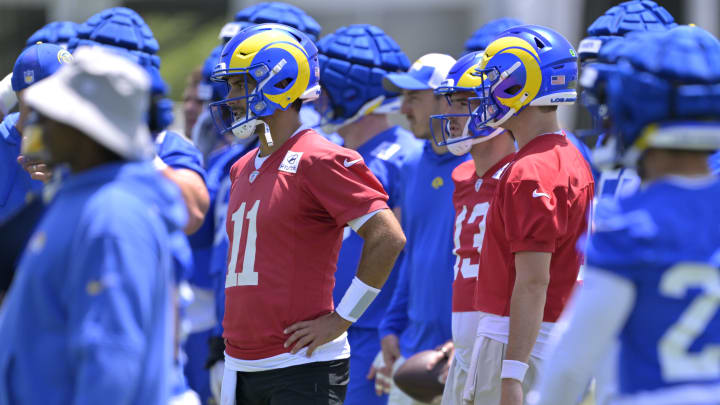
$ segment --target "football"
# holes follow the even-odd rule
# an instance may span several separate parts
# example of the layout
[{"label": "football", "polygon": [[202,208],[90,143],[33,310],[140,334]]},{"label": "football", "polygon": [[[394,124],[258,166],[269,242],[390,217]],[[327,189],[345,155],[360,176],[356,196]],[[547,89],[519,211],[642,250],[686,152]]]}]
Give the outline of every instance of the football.
[{"label": "football", "polygon": [[418,401],[426,403],[439,403],[442,397],[444,384],[440,383],[439,377],[448,366],[448,359],[446,355],[436,363],[434,367],[428,370],[428,366],[434,359],[438,352],[435,350],[427,350],[415,354],[404,362],[395,372],[393,378],[396,385],[409,396]]}]

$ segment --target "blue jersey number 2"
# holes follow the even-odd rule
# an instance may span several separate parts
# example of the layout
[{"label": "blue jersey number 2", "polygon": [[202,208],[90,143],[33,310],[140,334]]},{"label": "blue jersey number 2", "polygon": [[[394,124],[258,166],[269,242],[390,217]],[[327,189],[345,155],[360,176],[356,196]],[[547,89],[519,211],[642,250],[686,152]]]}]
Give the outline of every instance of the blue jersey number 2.
[{"label": "blue jersey number 2", "polygon": [[679,263],[665,272],[659,284],[660,293],[668,298],[681,299],[685,297],[688,289],[693,288],[699,288],[703,291],[694,299],[677,320],[663,335],[658,344],[658,353],[663,379],[668,382],[676,382],[692,380],[706,380],[720,378],[720,342],[713,344],[706,344],[700,352],[690,353],[690,347],[697,338],[706,331],[708,324],[712,321],[720,307],[720,270],[707,264],[697,263]]}]

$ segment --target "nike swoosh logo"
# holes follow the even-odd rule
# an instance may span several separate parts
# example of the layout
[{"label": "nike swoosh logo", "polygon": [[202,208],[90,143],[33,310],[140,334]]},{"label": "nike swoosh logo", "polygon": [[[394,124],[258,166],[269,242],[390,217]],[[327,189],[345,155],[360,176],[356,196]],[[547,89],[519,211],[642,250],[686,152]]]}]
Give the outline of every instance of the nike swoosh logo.
[{"label": "nike swoosh logo", "polygon": [[549,199],[551,198],[549,194],[545,193],[538,192],[538,191],[539,190],[535,189],[532,194],[532,197],[535,198],[543,196],[548,198]]},{"label": "nike swoosh logo", "polygon": [[358,159],[350,161],[349,162],[346,158],[343,163],[346,168],[351,166],[361,161],[363,159]]}]

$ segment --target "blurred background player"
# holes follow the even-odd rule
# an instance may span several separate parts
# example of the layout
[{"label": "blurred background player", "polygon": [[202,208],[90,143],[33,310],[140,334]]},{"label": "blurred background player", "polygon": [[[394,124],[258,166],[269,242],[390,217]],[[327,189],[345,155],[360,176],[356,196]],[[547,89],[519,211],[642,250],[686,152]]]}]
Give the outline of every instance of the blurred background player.
[{"label": "blurred background player", "polygon": [[4,166],[0,187],[0,223],[8,219],[19,209],[24,205],[27,193],[39,191],[42,187],[41,181],[32,180],[27,172],[23,171],[17,162],[21,149],[21,136],[28,112],[22,101],[23,92],[29,87],[54,73],[61,65],[71,61],[72,57],[68,51],[58,45],[41,43],[29,47],[21,53],[15,63],[12,79],[12,89],[17,94],[20,105],[19,112],[10,114],[5,117],[0,125],[3,136],[2,148],[3,154],[1,161]]},{"label": "blurred background player", "polygon": [[443,133],[443,143],[455,153],[469,151],[472,160],[466,161],[453,170],[452,177],[455,187],[453,194],[453,204],[455,208],[454,249],[455,260],[452,290],[452,342],[443,346],[452,355],[450,369],[447,373],[442,402],[446,404],[463,404],[463,394],[472,360],[472,355],[480,312],[475,310],[474,299],[482,244],[484,238],[487,213],[500,177],[512,159],[515,151],[515,144],[510,132],[476,125],[480,121],[478,96],[483,94],[482,79],[475,73],[482,61],[483,52],[471,52],[462,57],[451,69],[444,82],[435,92],[447,98],[446,114],[433,116],[440,119],[437,125],[432,126],[434,131],[437,126]]},{"label": "blurred background player", "polygon": [[0,161],[2,176],[0,176],[0,295],[7,291],[12,280],[22,251],[34,228],[44,212],[44,208],[40,194],[43,185],[41,181],[31,179],[30,175],[17,163],[21,150],[22,132],[29,113],[22,100],[26,89],[54,73],[61,65],[70,61],[72,57],[66,50],[57,45],[41,43],[29,47],[21,53],[15,63],[11,83],[19,101],[19,111],[5,116],[0,126],[0,133],[3,137],[0,141]]},{"label": "blurred background player", "polygon": [[[613,70],[619,56],[618,51],[627,37],[639,32],[652,31],[661,32],[676,26],[673,18],[664,8],[649,0],[642,1],[636,0],[624,2],[609,9],[589,26],[586,38],[581,41],[578,47],[578,54],[581,64],[581,68],[579,84],[581,89],[580,102],[588,111],[592,119],[592,128],[583,135],[585,139],[595,143],[591,164],[596,182],[596,194],[595,203],[604,198],[617,198],[633,194],[640,186],[640,179],[633,167],[617,167],[614,157],[615,151],[614,139],[606,134],[609,128],[608,109],[606,98],[607,72]],[[607,405],[617,393],[617,346],[605,359],[595,375],[595,396],[597,405]]]},{"label": "blurred background player", "polygon": [[[226,341],[224,374],[221,397],[223,403],[342,403],[345,397],[349,368],[349,349],[346,330],[365,310],[379,292],[405,242],[400,226],[386,205],[387,196],[358,153],[333,144],[299,122],[299,113],[303,100],[314,100],[320,93],[317,49],[309,38],[294,28],[276,24],[262,24],[242,29],[226,46],[212,78],[229,82],[230,89],[227,100],[212,106],[213,117],[224,129],[243,139],[258,133],[260,146],[239,159],[231,169],[232,188],[228,208],[227,227],[231,247],[226,282],[226,300],[223,328]],[[332,294],[337,258],[346,224],[352,226],[366,240],[356,276],[337,308],[333,311]],[[287,298],[278,301],[278,294]]]},{"label": "blurred background player", "polygon": [[[651,0],[634,0],[621,3],[611,8],[593,22],[587,29],[587,37],[580,42],[578,48],[578,55],[581,64],[580,85],[582,89],[580,101],[591,115],[593,127],[585,136],[590,141],[594,141],[595,145],[592,155],[592,166],[597,183],[596,192],[597,197],[616,197],[633,193],[640,184],[640,180],[633,168],[612,168],[613,160],[614,146],[605,144],[612,139],[604,134],[607,129],[607,106],[604,99],[606,80],[603,67],[607,64],[614,64],[613,48],[618,45],[606,47],[602,53],[600,51],[604,44],[623,41],[625,36],[636,32],[655,31],[664,31],[677,26],[673,18],[666,9]],[[586,71],[585,65],[599,61],[604,63]]]},{"label": "blurred background player", "polygon": [[[720,285],[720,230],[717,226],[720,212],[716,208],[720,185],[708,166],[706,158],[720,148],[719,93],[717,84],[720,80],[720,44],[715,37],[698,27],[680,26],[668,31],[635,35],[623,45],[624,49],[614,69],[606,71],[606,99],[611,127],[606,135],[615,138],[617,162],[624,167],[637,167],[645,185],[633,195],[619,200],[603,200],[598,204],[594,233],[590,235],[587,250],[588,269],[585,282],[563,319],[562,329],[564,333],[546,366],[535,403],[556,405],[573,404],[586,385],[596,365],[612,346],[616,337],[620,339],[619,395],[614,398],[617,403],[704,404],[716,402],[720,391],[720,359],[716,348],[720,343],[720,319],[717,295]],[[613,297],[599,305],[598,297]]]},{"label": "blurred background player", "polygon": [[176,188],[158,174],[149,161],[153,148],[145,119],[149,98],[149,80],[141,68],[122,58],[99,50],[79,49],[74,62],[53,76],[25,90],[24,102],[38,114],[37,123],[24,129],[33,146],[44,144],[45,148],[33,149],[33,153],[44,153],[45,162],[54,167],[66,165],[70,172],[28,244],[15,281],[3,308],[0,356],[3,373],[0,403],[89,403],[128,404],[166,403],[170,386],[172,312],[171,308],[172,262],[171,246],[175,237],[180,237],[187,216]]},{"label": "blurred background player", "polygon": [[[398,93],[385,90],[382,83],[384,74],[405,71],[410,63],[395,41],[378,28],[370,25],[353,25],[339,29],[319,40],[320,83],[324,93],[320,102],[322,116],[343,139],[344,146],[359,153],[364,163],[379,180],[388,196],[388,205],[400,220],[401,203],[404,198],[405,183],[411,174],[406,163],[420,152],[420,145],[409,132],[398,126],[390,124],[387,113],[398,106]],[[378,326],[393,294],[397,280],[397,271],[392,271],[381,292],[365,312],[348,330],[348,339],[351,348],[350,367],[351,371],[346,404],[386,404],[387,396],[376,396],[373,381],[365,378],[380,348]],[[333,295],[335,305],[339,304],[345,292],[353,281],[363,250],[363,238],[349,227],[345,227],[342,246],[339,255]]]},{"label": "blurred background player", "polygon": [[442,97],[434,95],[433,91],[443,80],[455,60],[448,55],[433,53],[422,56],[405,72],[387,74],[383,82],[386,89],[403,93],[401,112],[407,118],[414,136],[421,141],[421,151],[406,167],[406,178],[402,206],[402,220],[408,243],[398,275],[398,284],[379,328],[382,350],[382,361],[376,364],[373,371],[379,390],[390,392],[389,404],[411,404],[413,400],[392,383],[392,374],[406,359],[421,351],[434,348],[450,339],[450,304],[452,277],[452,244],[451,171],[468,157],[465,152],[457,156],[448,152],[446,147],[438,147],[431,142],[430,116],[443,111],[445,102]]},{"label": "blurred background player", "polygon": [[[149,109],[147,115],[148,125],[154,141],[156,155],[154,162],[157,169],[180,188],[188,213],[188,219],[184,233],[192,234],[201,226],[209,203],[209,197],[205,182],[205,173],[201,154],[188,138],[179,133],[165,130],[173,120],[172,105],[167,96],[168,88],[159,72],[160,58],[156,55],[159,45],[147,23],[133,10],[123,7],[117,7],[104,10],[91,17],[79,27],[77,37],[71,40],[68,46],[71,51],[80,46],[100,46],[137,63],[145,69],[151,80]],[[190,284],[195,274],[193,253],[186,238],[177,240],[173,247],[173,256],[175,260],[175,275],[176,323],[175,360],[172,378],[172,404],[197,404],[200,400],[197,393],[189,387],[183,371],[187,358],[181,347],[192,327],[190,306],[193,301],[193,291]]]},{"label": "blurred background player", "polygon": [[577,149],[567,139],[557,120],[557,105],[573,104],[576,100],[577,60],[575,51],[566,39],[553,30],[541,26],[525,25],[511,28],[500,34],[485,51],[478,73],[483,81],[477,125],[509,130],[520,148],[501,177],[487,215],[486,230],[481,252],[475,303],[481,312],[470,373],[465,398],[479,404],[499,402],[504,405],[519,405],[535,379],[552,329],[574,287],[582,257],[575,247],[578,238],[586,230],[594,183],[587,163]]}]

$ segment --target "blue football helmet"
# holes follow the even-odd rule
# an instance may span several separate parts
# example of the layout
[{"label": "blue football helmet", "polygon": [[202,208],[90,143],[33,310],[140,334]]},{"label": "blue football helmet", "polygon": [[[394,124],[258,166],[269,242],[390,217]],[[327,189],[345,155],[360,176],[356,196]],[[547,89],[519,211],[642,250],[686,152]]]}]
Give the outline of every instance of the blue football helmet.
[{"label": "blue football helmet", "polygon": [[602,166],[612,162],[606,159],[613,154],[613,147],[606,148],[604,133],[608,126],[607,107],[605,103],[605,88],[608,74],[614,69],[614,64],[622,51],[624,37],[630,36],[638,32],[658,32],[665,31],[676,26],[673,17],[661,6],[650,0],[632,0],[620,4],[611,8],[604,14],[594,21],[587,30],[588,36],[580,42],[578,49],[578,55],[581,61],[582,67],[579,83],[581,87],[580,103],[587,109],[590,114],[592,122],[592,128],[578,131],[581,137],[598,136],[595,155],[599,155],[596,164]]},{"label": "blue football helmet", "polygon": [[[320,94],[318,52],[316,46],[305,34],[294,28],[278,24],[260,24],[245,28],[229,41],[223,50],[219,62],[213,71],[212,80],[228,83],[234,76],[241,76],[244,81],[245,95],[226,99],[209,104],[217,129],[222,133],[231,133],[240,138],[250,137],[254,132],[257,124],[264,124],[268,144],[272,145],[268,125],[259,118],[271,115],[277,110],[287,110],[295,100],[312,101]],[[245,100],[246,106],[245,111],[239,111],[234,105],[237,100]],[[247,87],[251,80],[256,86],[251,90]]]},{"label": "blue football helmet", "polygon": [[167,96],[169,89],[159,73],[160,59],[156,54],[159,49],[159,45],[151,30],[142,17],[133,10],[125,7],[114,7],[102,11],[92,16],[78,28],[77,36],[69,42],[68,49],[72,51],[79,46],[102,46],[107,49],[127,57],[145,68],[151,79],[151,109],[148,119],[148,123],[153,134],[157,134],[169,126],[173,120],[173,103]]},{"label": "blue football helmet", "polygon": [[324,37],[319,41],[322,94],[315,107],[319,114],[323,131],[327,133],[335,132],[338,128],[356,121],[369,113],[386,113],[399,110],[399,99],[396,94],[385,89],[382,84],[384,75],[393,72],[406,72],[410,65],[410,61],[394,40],[376,26],[365,24],[359,24],[340,28],[335,32]]},{"label": "blue football helmet", "polygon": [[465,53],[480,51],[484,51],[487,47],[495,38],[498,34],[514,26],[525,25],[520,21],[513,18],[501,18],[492,20],[482,26],[472,34],[470,38],[465,43]]},{"label": "blue football helmet", "polygon": [[578,55],[582,63],[596,58],[603,44],[607,41],[618,37],[622,37],[631,32],[658,31],[665,31],[676,26],[673,16],[663,7],[651,0],[630,0],[612,7],[590,25],[587,30],[588,37],[582,40],[578,47]]},{"label": "blue football helmet", "polygon": [[609,75],[606,92],[607,100],[612,126],[611,136],[615,139],[616,157],[619,163],[627,167],[633,167],[646,149],[653,148],[711,151],[720,149],[720,77],[720,42],[705,30],[692,26],[679,26],[666,32],[637,34],[619,59],[616,71]]},{"label": "blue football helmet", "polygon": [[28,38],[26,42],[26,46],[30,46],[39,42],[55,44],[67,49],[67,47],[70,40],[76,37],[79,24],[69,21],[55,21],[47,24],[39,29]]},{"label": "blue football helmet", "polygon": [[563,36],[549,28],[533,25],[524,25],[511,28],[500,34],[486,49],[479,70],[483,83],[480,87],[487,90],[480,97],[481,104],[479,112],[482,120],[477,125],[486,125],[494,128],[498,127],[528,106],[549,106],[574,104],[577,97],[575,86],[577,79],[577,59],[575,50]]},{"label": "blue football helmet", "polygon": [[[479,71],[483,58],[483,52],[471,52],[460,58],[451,68],[442,84],[435,90],[435,94],[446,96],[447,104],[452,105],[451,97],[454,93],[463,92],[472,92],[476,96],[468,98],[467,113],[449,113],[430,116],[430,123],[431,133],[435,142],[439,146],[447,146],[449,151],[454,154],[460,156],[468,153],[473,144],[489,140],[503,132],[502,128],[492,128],[482,124],[482,116],[480,112],[480,104],[481,96],[489,93],[489,87],[484,87],[484,81],[482,75]],[[464,117],[465,121],[461,134],[451,134],[451,125],[453,121]],[[433,120],[440,120],[441,133],[437,135],[433,125]]]},{"label": "blue football helmet", "polygon": [[252,25],[267,23],[274,23],[281,24],[295,28],[306,34],[313,42],[317,41],[322,28],[315,19],[310,16],[301,9],[293,5],[281,2],[263,2],[244,8],[235,14],[234,20],[224,25],[219,35],[219,39],[226,43],[242,29]]}]

